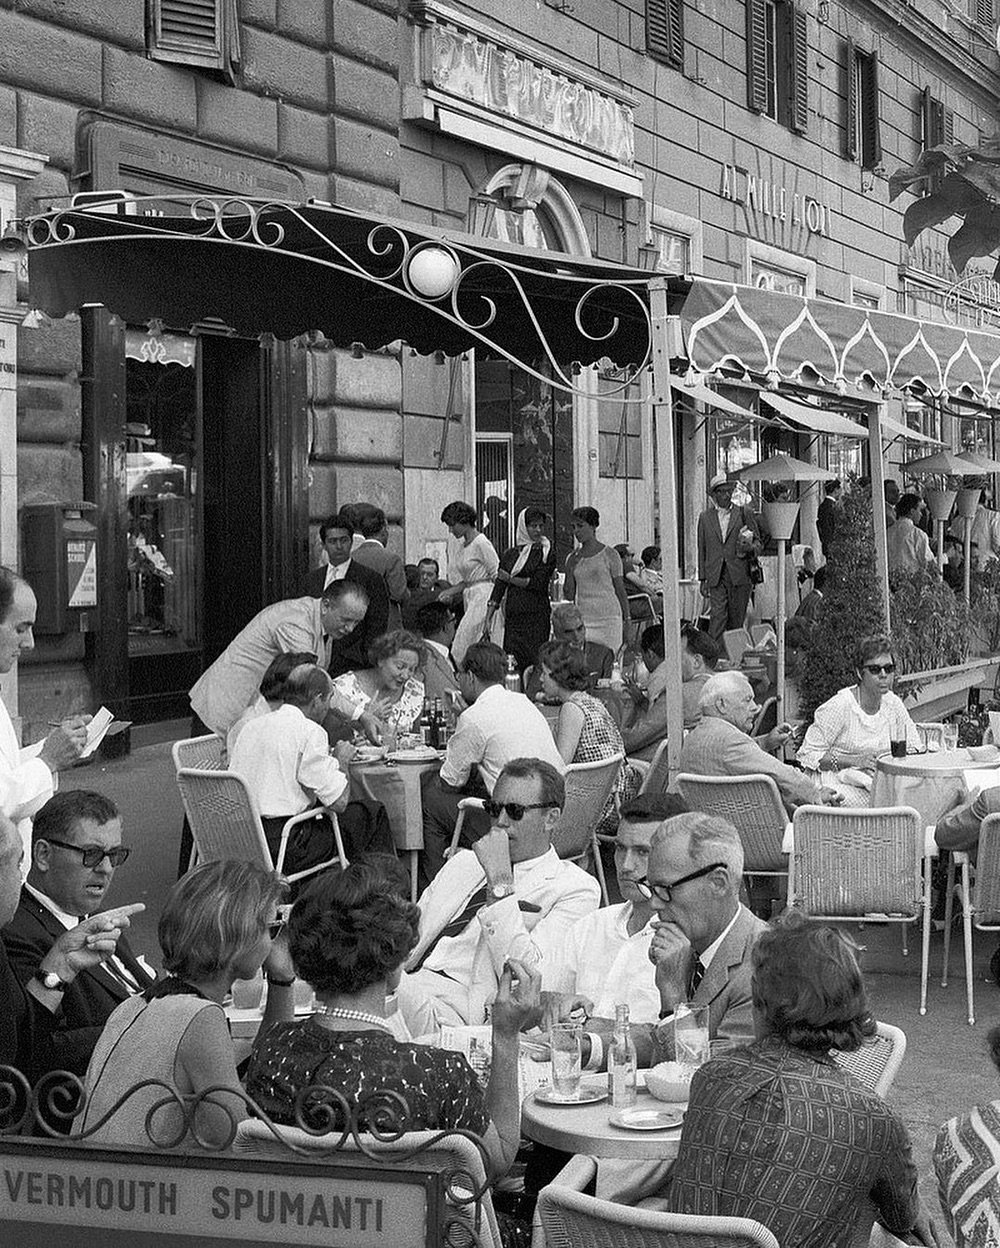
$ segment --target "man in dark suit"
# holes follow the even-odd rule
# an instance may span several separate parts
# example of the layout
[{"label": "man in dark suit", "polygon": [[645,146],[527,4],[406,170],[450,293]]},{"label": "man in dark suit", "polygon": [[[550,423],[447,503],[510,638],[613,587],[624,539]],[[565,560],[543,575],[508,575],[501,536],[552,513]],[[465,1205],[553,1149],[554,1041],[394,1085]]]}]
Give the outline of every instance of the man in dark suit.
[{"label": "man in dark suit", "polygon": [[368,595],[367,611],[361,623],[347,636],[332,642],[329,672],[334,677],[347,671],[369,668],[368,649],[373,640],[388,630],[389,598],[385,583],[380,574],[361,564],[351,556],[354,525],[343,509],[338,514],[329,518],[320,528],[320,537],[326,549],[330,563],[310,571],[305,592],[314,597],[320,597],[327,586],[335,580],[344,580],[362,587]]},{"label": "man in dark suit", "polygon": [[[430,602],[421,607],[417,615],[416,623],[417,629],[427,645],[427,657],[424,667],[424,683],[426,698],[439,699],[445,702],[449,693],[461,697],[457,670],[450,653],[450,646],[455,634],[455,618],[451,609],[446,603]],[[459,709],[464,709],[465,704],[462,700]]]},{"label": "man in dark suit", "polygon": [[[596,686],[598,680],[610,678],[614,657],[612,650],[601,642],[588,640],[583,617],[575,603],[559,603],[552,609],[551,616],[553,639],[566,644],[583,655],[592,688]],[[540,665],[536,661],[524,692],[530,700],[535,701],[542,690],[541,683],[542,674]]]},{"label": "man in dark suit", "polygon": [[760,552],[762,544],[758,520],[751,508],[733,505],[732,499],[735,483],[727,480],[725,473],[717,473],[710,483],[711,505],[699,515],[697,531],[699,581],[702,593],[710,602],[710,636],[720,644],[725,630],[743,627],[752,587],[748,554]]},{"label": "man in dark suit", "polygon": [[[90,914],[99,910],[118,865],[129,855],[122,843],[122,823],[116,805],[106,797],[90,790],[58,791],[36,815],[32,831],[32,863],[15,914],[1,934],[10,964],[21,983],[27,985],[55,944]],[[120,937],[113,957],[81,970],[63,991],[62,1006],[52,1040],[54,1066],[82,1076],[107,1018],[124,999],[151,986],[155,975],[134,956],[125,936]]]}]

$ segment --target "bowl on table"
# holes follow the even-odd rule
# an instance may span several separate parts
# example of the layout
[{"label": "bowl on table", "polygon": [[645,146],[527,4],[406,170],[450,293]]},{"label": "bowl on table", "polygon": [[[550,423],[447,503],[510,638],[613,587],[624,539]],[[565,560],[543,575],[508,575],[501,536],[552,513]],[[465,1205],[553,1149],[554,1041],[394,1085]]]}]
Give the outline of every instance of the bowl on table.
[{"label": "bowl on table", "polygon": [[686,1102],[689,1098],[691,1080],[697,1067],[668,1060],[650,1068],[645,1073],[645,1085],[649,1092],[657,1099],[668,1102]]}]

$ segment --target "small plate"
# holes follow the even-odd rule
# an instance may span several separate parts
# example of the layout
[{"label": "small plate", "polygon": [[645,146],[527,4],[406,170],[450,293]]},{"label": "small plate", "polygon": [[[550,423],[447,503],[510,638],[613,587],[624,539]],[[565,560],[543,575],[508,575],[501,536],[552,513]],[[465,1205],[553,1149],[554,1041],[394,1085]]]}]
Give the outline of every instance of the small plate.
[{"label": "small plate", "polygon": [[397,750],[389,752],[386,758],[396,763],[419,763],[437,760],[443,757],[443,752],[427,747],[422,749]]},{"label": "small plate", "polygon": [[544,1104],[562,1106],[569,1106],[593,1104],[607,1099],[609,1094],[606,1086],[592,1083],[580,1085],[575,1095],[571,1096],[556,1092],[552,1087],[542,1087],[534,1093],[536,1101]]},{"label": "small plate", "polygon": [[616,1109],[611,1112],[609,1121],[613,1125],[624,1129],[638,1131],[649,1131],[662,1130],[681,1127],[684,1115],[684,1108],[656,1108],[634,1107],[625,1109]]},{"label": "small plate", "polygon": [[386,751],[384,747],[368,746],[370,747],[358,747],[351,761],[360,764],[380,762],[386,758]]}]

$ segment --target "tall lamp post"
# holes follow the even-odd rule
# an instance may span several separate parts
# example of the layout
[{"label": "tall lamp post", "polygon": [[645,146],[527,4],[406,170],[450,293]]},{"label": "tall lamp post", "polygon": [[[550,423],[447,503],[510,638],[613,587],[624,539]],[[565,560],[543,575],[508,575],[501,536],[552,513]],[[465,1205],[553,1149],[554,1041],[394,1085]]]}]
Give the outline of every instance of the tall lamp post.
[{"label": "tall lamp post", "polygon": [[[778,547],[778,574],[776,619],[777,657],[776,682],[777,723],[783,722],[785,694],[785,637],[786,591],[785,578],[787,542],[791,537],[799,510],[799,501],[763,503],[763,513],[766,524]],[[816,482],[836,479],[834,473],[784,454],[779,453],[736,473],[737,478],[744,482],[757,481]]]}]

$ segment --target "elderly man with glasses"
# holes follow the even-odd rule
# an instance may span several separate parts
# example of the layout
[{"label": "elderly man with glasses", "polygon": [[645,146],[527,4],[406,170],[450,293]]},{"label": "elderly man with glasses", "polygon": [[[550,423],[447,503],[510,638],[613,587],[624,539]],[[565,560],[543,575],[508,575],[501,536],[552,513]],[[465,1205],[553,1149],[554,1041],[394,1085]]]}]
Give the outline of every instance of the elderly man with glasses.
[{"label": "elderly man with glasses", "polygon": [[51,1039],[54,1067],[84,1075],[94,1046],[110,1013],[126,998],[151,986],[155,977],[150,968],[134,955],[125,936],[119,936],[113,956],[82,969],[72,979],[64,982],[56,971],[47,971],[51,951],[88,917],[100,911],[116,870],[129,857],[129,848],[122,844],[122,824],[116,804],[102,794],[85,790],[70,790],[55,794],[34,816],[31,864],[14,917],[1,933],[8,959],[18,979],[27,987],[34,980],[48,993],[62,995],[57,1024]]},{"label": "elderly man with glasses", "polygon": [[486,1005],[494,998],[505,965],[511,958],[540,971],[544,988],[574,922],[598,908],[601,893],[596,880],[574,863],[560,860],[550,840],[565,801],[565,783],[554,765],[536,758],[516,758],[506,763],[484,805],[492,826],[470,849],[460,849],[447,860],[420,898],[420,939],[407,962],[397,995],[401,1011],[413,1037],[430,1035],[443,1025],[483,1024]]},{"label": "elderly man with glasses", "polygon": [[[753,1037],[750,952],[766,925],[739,901],[743,870],[743,850],[738,831],[723,819],[691,811],[663,821],[652,836],[646,878],[635,883],[638,893],[647,898],[656,914],[649,954],[660,999],[660,1018],[657,1023],[632,1026],[640,1067],[674,1059],[673,1013],[681,1003],[708,1010],[709,1036],[747,1042]],[[585,1025],[584,1058],[588,1069],[603,1068],[614,1020],[593,1018]]]}]

